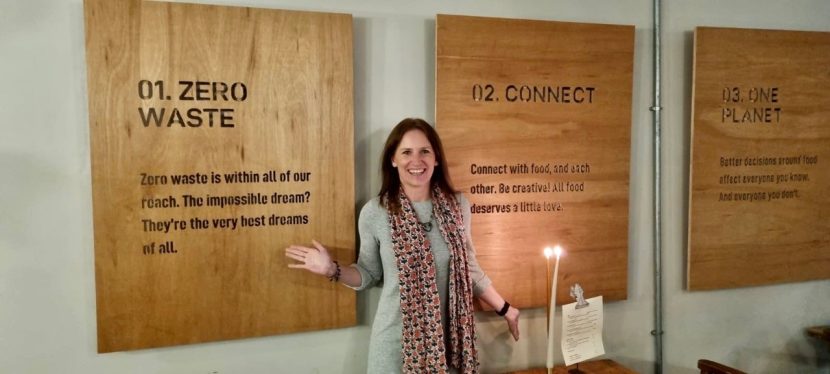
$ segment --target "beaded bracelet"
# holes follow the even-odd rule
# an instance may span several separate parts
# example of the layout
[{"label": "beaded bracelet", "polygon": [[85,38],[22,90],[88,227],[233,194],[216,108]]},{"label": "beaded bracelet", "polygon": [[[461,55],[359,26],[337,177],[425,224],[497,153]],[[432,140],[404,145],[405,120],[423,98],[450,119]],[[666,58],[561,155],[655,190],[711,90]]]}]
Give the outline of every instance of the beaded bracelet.
[{"label": "beaded bracelet", "polygon": [[335,265],[336,269],[335,273],[331,276],[328,277],[329,281],[334,282],[339,281],[339,280],[341,273],[341,269],[339,264],[337,261],[333,261],[334,265]]}]

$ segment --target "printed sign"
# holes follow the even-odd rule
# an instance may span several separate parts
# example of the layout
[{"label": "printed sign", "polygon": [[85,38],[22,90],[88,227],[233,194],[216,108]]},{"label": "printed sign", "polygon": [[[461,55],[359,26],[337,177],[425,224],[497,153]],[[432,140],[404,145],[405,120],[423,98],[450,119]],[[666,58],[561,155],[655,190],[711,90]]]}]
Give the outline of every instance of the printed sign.
[{"label": "printed sign", "polygon": [[694,77],[688,267],[688,288],[694,291],[830,278],[830,175],[827,163],[830,156],[830,91],[830,33],[698,27],[695,33]]},{"label": "printed sign", "polygon": [[[608,300],[626,299],[627,276],[629,168],[634,27],[624,26],[438,15],[437,26],[436,127],[441,134],[455,187],[465,192],[471,203],[473,240],[481,266],[511,303],[526,307],[545,306],[547,285],[543,248],[559,244],[564,248],[560,280],[577,281]],[[559,290],[558,300],[565,300],[567,290]]]},{"label": "printed sign", "polygon": [[288,270],[283,248],[293,243],[309,243],[314,238],[326,244],[343,263],[354,260],[353,106],[351,16],[345,15],[128,0],[85,0],[94,223],[99,352],[106,352],[249,337],[355,325],[355,292],[304,272]]}]

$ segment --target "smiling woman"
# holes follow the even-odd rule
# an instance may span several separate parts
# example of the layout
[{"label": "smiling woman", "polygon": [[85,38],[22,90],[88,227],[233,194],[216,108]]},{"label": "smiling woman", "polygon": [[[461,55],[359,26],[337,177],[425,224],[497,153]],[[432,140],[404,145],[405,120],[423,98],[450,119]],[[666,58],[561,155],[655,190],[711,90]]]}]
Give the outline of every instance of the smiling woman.
[{"label": "smiling woman", "polygon": [[421,201],[426,200],[429,196],[430,181],[435,167],[437,165],[435,155],[430,142],[422,131],[408,131],[402,138],[399,145],[395,151],[391,161],[393,167],[397,168],[398,176],[405,191],[412,201]]},{"label": "smiling woman", "polygon": [[433,185],[439,188],[445,194],[454,194],[444,156],[443,146],[437,133],[425,120],[413,118],[407,118],[400,122],[392,131],[388,137],[381,158],[382,185],[378,197],[387,200],[394,212],[399,209],[396,197],[402,188],[410,200],[415,201],[429,200],[430,190]]},{"label": "smiling woman", "polygon": [[514,340],[519,338],[518,322],[519,310],[510,306],[498,293],[477,263],[470,233],[470,205],[464,196],[453,189],[448,173],[442,144],[435,130],[423,119],[407,118],[400,122],[390,133],[381,156],[382,183],[379,194],[362,208],[358,224],[360,239],[358,262],[344,268],[332,260],[326,248],[314,240],[313,247],[293,245],[286,249],[286,256],[298,262],[288,266],[326,276],[356,290],[362,290],[381,283],[382,290],[373,326],[369,350],[368,373],[478,372],[478,364],[472,299],[477,297],[504,317]]}]

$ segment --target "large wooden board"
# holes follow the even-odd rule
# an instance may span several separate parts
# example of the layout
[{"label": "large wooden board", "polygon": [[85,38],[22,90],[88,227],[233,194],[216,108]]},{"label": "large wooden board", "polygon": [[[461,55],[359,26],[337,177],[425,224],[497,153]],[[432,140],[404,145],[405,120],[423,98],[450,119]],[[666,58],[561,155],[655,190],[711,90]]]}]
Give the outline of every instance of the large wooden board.
[{"label": "large wooden board", "polygon": [[284,248],[291,243],[309,243],[313,237],[328,245],[343,263],[354,259],[353,101],[351,16],[346,15],[126,0],[85,0],[85,7],[94,217],[96,285],[99,353],[339,327],[356,324],[354,291],[285,266]]},{"label": "large wooden board", "polygon": [[466,193],[472,205],[472,233],[480,264],[511,303],[525,307],[545,305],[547,298],[546,263],[542,253],[544,247],[559,244],[567,251],[560,264],[558,302],[568,302],[568,285],[580,283],[588,296],[602,295],[609,300],[626,299],[627,275],[628,194],[634,30],[633,26],[604,25],[439,15],[437,21],[436,127],[442,136],[455,186]]},{"label": "large wooden board", "polygon": [[695,33],[692,151],[690,186],[688,273],[687,287],[692,290],[714,289],[830,278],[830,169],[827,164],[830,148],[830,33],[699,27]]}]

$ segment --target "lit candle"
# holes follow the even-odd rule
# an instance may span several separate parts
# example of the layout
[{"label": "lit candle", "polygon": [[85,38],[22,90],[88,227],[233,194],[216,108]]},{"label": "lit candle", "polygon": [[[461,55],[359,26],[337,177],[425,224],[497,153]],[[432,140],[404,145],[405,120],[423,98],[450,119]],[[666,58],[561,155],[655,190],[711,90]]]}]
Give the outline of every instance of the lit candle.
[{"label": "lit candle", "polygon": [[[553,254],[553,250],[549,247],[546,247],[543,252],[546,260],[546,291],[546,301],[545,306],[546,312],[546,316],[550,316],[551,286],[552,279],[551,278],[551,273],[550,258]],[[546,331],[549,331],[550,327],[550,321],[548,320],[547,328]]]},{"label": "lit candle", "polygon": [[[548,322],[547,357],[546,367],[549,374],[551,372],[554,366],[554,333],[555,329],[554,318],[556,311],[556,295],[558,275],[559,262],[562,251],[561,246],[555,246],[553,251],[556,256],[556,260],[554,270],[552,281],[552,287],[550,293],[550,303],[549,307],[550,309]],[[546,257],[549,258],[548,249],[546,249]]]}]

